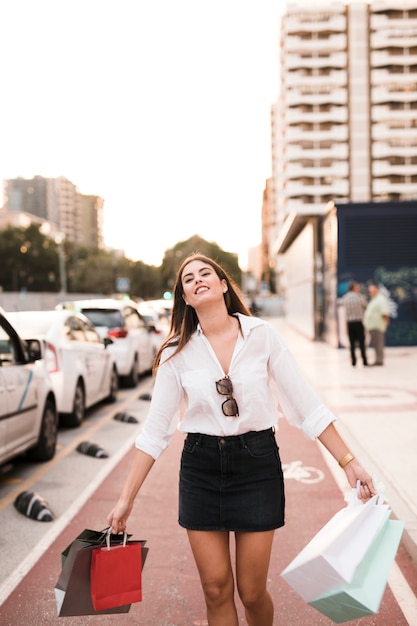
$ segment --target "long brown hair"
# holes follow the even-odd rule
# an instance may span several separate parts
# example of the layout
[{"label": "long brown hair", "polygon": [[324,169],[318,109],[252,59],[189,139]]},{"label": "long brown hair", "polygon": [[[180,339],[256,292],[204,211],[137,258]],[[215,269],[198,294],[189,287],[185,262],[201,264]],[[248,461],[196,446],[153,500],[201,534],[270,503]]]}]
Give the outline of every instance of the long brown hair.
[{"label": "long brown hair", "polygon": [[186,265],[193,261],[200,261],[212,267],[221,281],[226,281],[228,289],[224,294],[224,299],[228,313],[231,314],[238,312],[250,316],[251,314],[244,302],[243,297],[239,288],[233,280],[221,266],[214,260],[202,254],[194,253],[184,259],[178,269],[174,289],[174,301],[172,311],[171,324],[169,334],[161,346],[156,356],[153,371],[155,372],[159,365],[163,350],[168,346],[178,346],[172,357],[183,349],[196,329],[198,324],[198,319],[194,308],[189,305],[186,305],[183,297],[182,276],[183,271]]}]

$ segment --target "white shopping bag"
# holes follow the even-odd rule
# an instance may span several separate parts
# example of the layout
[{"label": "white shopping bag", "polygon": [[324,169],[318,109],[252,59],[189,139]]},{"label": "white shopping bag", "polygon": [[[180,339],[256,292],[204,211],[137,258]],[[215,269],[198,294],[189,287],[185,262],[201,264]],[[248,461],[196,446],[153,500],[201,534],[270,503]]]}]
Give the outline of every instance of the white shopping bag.
[{"label": "white shopping bag", "polygon": [[309,543],[284,570],[281,575],[298,593],[305,601],[309,602],[345,583],[351,583],[357,568],[378,533],[389,517],[391,512],[389,506],[383,503],[382,495],[376,495],[363,505],[358,498],[355,491],[347,506],[335,514],[330,520],[313,538]]}]

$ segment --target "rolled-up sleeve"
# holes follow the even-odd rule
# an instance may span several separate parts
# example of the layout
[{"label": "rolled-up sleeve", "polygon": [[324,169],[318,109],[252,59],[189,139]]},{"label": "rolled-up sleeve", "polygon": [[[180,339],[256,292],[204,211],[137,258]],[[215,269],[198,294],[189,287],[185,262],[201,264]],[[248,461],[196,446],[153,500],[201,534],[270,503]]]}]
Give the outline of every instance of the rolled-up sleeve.
[{"label": "rolled-up sleeve", "polygon": [[282,341],[272,333],[271,340],[270,372],[276,386],[276,392],[281,409],[288,422],[302,430],[309,439],[316,439],[335,418],[334,414],[326,407],[300,370],[290,351]]},{"label": "rolled-up sleeve", "polygon": [[151,456],[156,460],[168,446],[171,438],[175,431],[180,417],[182,404],[184,400],[182,387],[180,383],[179,377],[173,365],[171,360],[161,364],[157,371],[149,412],[141,432],[136,439],[135,446]]}]

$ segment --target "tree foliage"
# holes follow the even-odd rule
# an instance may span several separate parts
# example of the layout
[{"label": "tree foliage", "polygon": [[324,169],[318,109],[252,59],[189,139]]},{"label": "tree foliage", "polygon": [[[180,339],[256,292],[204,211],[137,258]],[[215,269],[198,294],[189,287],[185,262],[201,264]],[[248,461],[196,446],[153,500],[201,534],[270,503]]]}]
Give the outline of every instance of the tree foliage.
[{"label": "tree foliage", "polygon": [[213,259],[221,265],[230,275],[237,284],[241,285],[242,274],[238,263],[238,259],[236,254],[223,251],[216,243],[208,242],[197,235],[195,235],[185,241],[179,242],[172,248],[166,251],[161,268],[161,276],[166,290],[172,291],[174,285],[178,268],[186,257],[194,253],[201,253]]},{"label": "tree foliage", "polygon": [[221,264],[237,283],[241,285],[241,273],[236,255],[224,251],[215,243],[209,242],[196,235],[185,241],[180,242],[166,252],[161,267],[149,266],[141,261],[135,262],[125,257],[119,257],[114,251],[75,247],[71,242],[65,241],[60,248],[54,240],[41,233],[37,225],[33,224],[26,228],[9,227],[0,232],[0,287],[5,291],[58,291],[62,289],[61,281],[60,262],[64,262],[67,291],[71,293],[95,293],[99,295],[111,295],[115,293],[117,278],[128,278],[130,285],[130,295],[145,299],[160,298],[165,291],[171,291],[176,277],[177,270],[183,259],[191,253],[200,252],[214,259]]},{"label": "tree foliage", "polygon": [[60,287],[59,278],[59,257],[55,241],[42,234],[36,225],[31,225],[27,228],[8,227],[0,232],[0,285],[4,291],[18,291],[22,290],[37,291],[58,291]]}]

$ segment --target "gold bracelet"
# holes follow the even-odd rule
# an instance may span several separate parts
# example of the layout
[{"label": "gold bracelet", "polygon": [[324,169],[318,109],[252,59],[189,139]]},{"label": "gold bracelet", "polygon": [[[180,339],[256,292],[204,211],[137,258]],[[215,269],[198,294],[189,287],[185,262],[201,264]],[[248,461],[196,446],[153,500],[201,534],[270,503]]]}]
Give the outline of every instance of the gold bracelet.
[{"label": "gold bracelet", "polygon": [[340,459],[338,463],[341,468],[343,468],[350,462],[356,458],[349,452],[341,459]]}]

